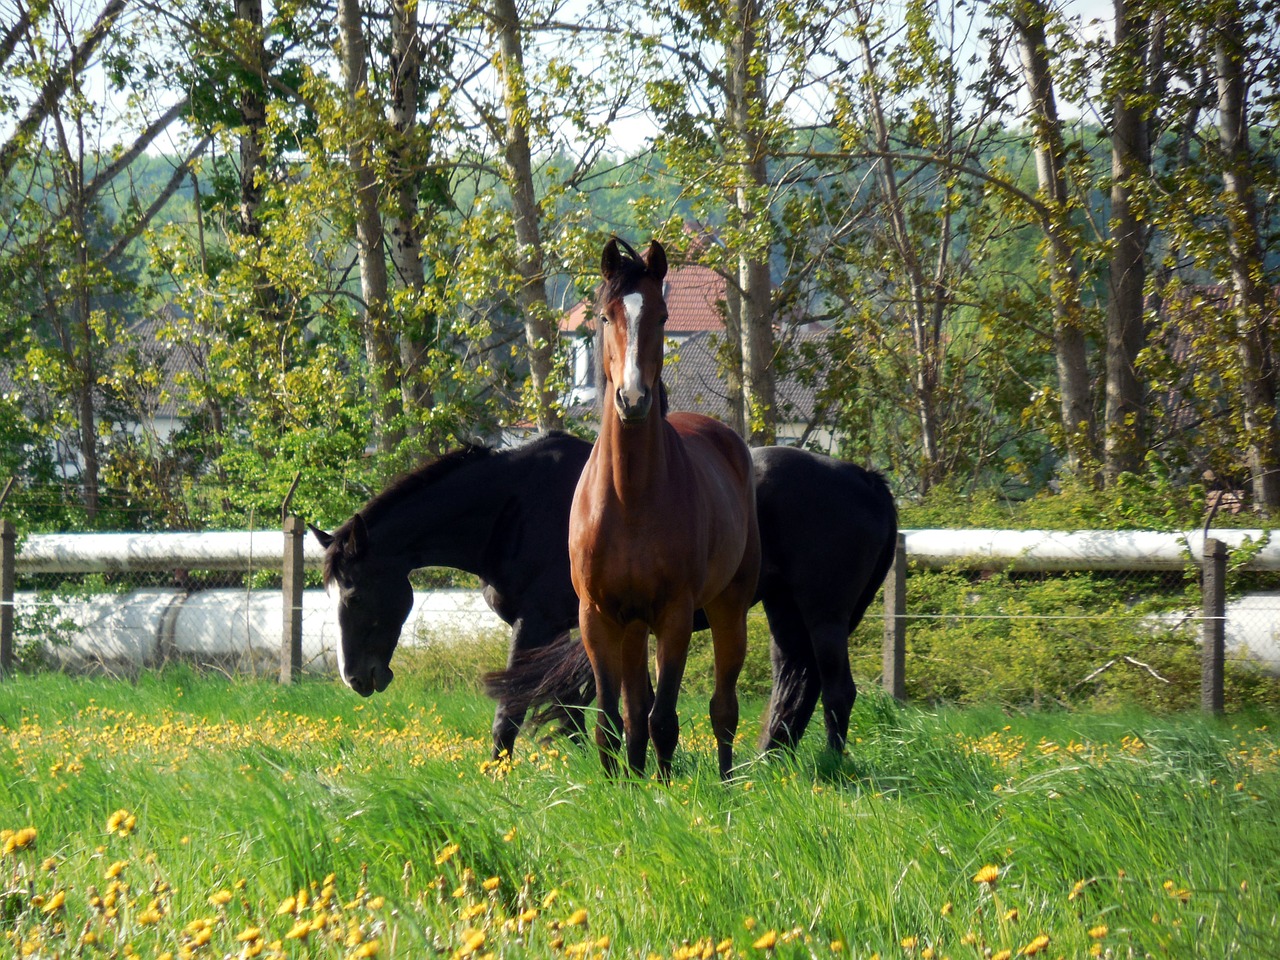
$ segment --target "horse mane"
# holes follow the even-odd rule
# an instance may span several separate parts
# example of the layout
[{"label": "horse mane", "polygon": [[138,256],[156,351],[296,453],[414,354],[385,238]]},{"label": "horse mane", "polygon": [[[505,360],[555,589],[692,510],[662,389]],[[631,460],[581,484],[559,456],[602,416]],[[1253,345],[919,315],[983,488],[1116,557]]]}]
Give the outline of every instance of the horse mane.
[{"label": "horse mane", "polygon": [[[490,457],[496,452],[484,444],[467,444],[398,477],[357,511],[367,525],[375,523],[404,499],[415,495],[465,467]],[[340,548],[326,551],[323,573],[324,583],[329,584],[341,560],[342,552]],[[355,522],[354,515],[333,531],[334,545],[345,544]]]}]

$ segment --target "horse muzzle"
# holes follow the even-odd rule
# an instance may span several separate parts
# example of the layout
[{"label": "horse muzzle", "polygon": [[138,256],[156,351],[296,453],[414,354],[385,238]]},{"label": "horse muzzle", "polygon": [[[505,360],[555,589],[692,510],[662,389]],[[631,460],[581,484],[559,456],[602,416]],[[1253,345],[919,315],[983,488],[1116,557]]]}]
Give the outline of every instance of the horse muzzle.
[{"label": "horse muzzle", "polygon": [[363,697],[369,697],[375,692],[382,692],[389,686],[394,676],[393,671],[387,666],[381,664],[374,663],[363,666],[359,669],[346,672],[343,678],[348,686]]},{"label": "horse muzzle", "polygon": [[652,405],[653,391],[646,386],[633,401],[621,387],[617,389],[614,396],[615,408],[621,421],[626,425],[634,425],[644,422],[647,418]]}]

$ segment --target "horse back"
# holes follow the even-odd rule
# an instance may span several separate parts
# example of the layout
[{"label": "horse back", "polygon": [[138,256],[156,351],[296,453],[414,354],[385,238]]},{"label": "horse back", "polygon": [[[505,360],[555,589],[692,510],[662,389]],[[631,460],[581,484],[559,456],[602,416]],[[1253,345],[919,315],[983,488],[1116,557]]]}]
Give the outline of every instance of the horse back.
[{"label": "horse back", "polygon": [[767,603],[771,595],[791,597],[814,617],[858,620],[885,576],[896,546],[897,514],[891,492],[882,475],[850,463],[795,448],[765,447],[752,450],[757,480],[758,516],[765,560],[761,570],[758,596]]}]

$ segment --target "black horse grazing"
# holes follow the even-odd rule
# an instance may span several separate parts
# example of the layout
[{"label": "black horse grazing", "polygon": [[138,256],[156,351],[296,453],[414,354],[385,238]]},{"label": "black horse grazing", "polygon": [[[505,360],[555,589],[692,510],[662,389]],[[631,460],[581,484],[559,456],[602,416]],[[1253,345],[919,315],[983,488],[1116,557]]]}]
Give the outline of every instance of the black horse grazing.
[{"label": "black horse grazing", "polygon": [[[567,631],[577,625],[578,601],[570,581],[568,547],[569,508],[591,444],[566,434],[553,434],[513,449],[462,448],[395,482],[331,534],[311,528],[325,549],[325,584],[338,587],[339,661],[343,681],[364,696],[384,689],[392,678],[390,661],[413,600],[407,574],[423,566],[447,566],[471,572],[484,580],[486,601],[513,630],[507,668],[487,678],[498,703],[493,726],[494,756],[510,751],[529,707],[553,708],[577,730],[585,729],[581,708],[595,695],[592,672],[580,642]],[[862,618],[892,561],[897,529],[896,509],[882,476],[857,466],[791,448],[766,447],[753,450],[763,557],[757,597],[763,600],[773,639],[774,692],[761,743],[766,747],[792,746],[801,737],[822,692],[831,747],[843,748],[854,691],[847,655],[847,636]],[[706,621],[699,613],[695,628],[705,629]]]},{"label": "black horse grazing", "polygon": [[[752,450],[757,486],[757,508],[763,557],[755,599],[763,603],[771,634],[772,693],[760,740],[760,749],[794,748],[806,729],[821,693],[829,748],[843,750],[856,691],[848,659],[848,637],[859,624],[892,563],[897,537],[897,513],[884,477],[853,464],[794,448],[763,447]],[[540,647],[512,655],[507,669],[487,676],[488,692],[521,714],[534,708],[537,721],[561,720],[580,730],[581,721],[564,705],[591,699],[592,669],[582,645],[576,637],[566,632]]]},{"label": "black horse grazing", "polygon": [[[568,434],[553,434],[519,447],[501,450],[468,445],[400,478],[331,534],[311,527],[325,551],[324,580],[327,589],[338,586],[339,670],[345,683],[364,697],[386,688],[393,676],[389,664],[413,601],[409,572],[427,566],[451,567],[473,573],[483,581],[485,601],[512,629],[511,656],[543,644],[576,625],[578,601],[569,578],[568,517],[575,486],[592,445]],[[493,724],[494,756],[512,749],[525,712],[499,702]]]}]

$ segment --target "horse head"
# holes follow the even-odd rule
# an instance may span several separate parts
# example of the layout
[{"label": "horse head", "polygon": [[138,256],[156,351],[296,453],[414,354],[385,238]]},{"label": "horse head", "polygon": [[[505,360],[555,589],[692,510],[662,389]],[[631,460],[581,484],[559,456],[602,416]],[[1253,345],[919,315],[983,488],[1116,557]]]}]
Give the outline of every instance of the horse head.
[{"label": "horse head", "polygon": [[394,675],[389,665],[403,625],[412,607],[413,593],[406,571],[370,556],[368,531],[362,515],[358,513],[331,534],[311,525],[311,530],[325,550],[324,581],[327,592],[337,587],[340,636],[337,651],[338,667],[343,680],[352,690],[366,697],[386,689]]},{"label": "horse head", "polygon": [[615,237],[609,240],[603,251],[601,265],[602,274],[600,344],[598,351],[605,388],[601,395],[611,398],[616,413],[623,424],[632,425],[646,421],[656,394],[663,406],[666,401],[660,377],[663,359],[664,327],[667,315],[662,283],[667,271],[667,260],[662,244],[652,239],[642,258],[629,244]]}]

